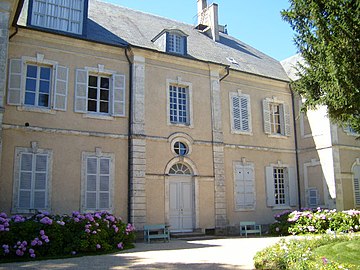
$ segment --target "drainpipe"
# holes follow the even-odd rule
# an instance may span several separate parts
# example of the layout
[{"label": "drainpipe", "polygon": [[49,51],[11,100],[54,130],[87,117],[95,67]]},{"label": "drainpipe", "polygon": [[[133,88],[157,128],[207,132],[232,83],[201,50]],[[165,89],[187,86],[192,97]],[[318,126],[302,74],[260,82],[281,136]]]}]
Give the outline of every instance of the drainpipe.
[{"label": "drainpipe", "polygon": [[220,82],[228,76],[230,72],[230,66],[226,66],[225,68],[227,73],[221,78],[219,79],[219,83]]},{"label": "drainpipe", "polygon": [[131,128],[132,118],[132,69],[133,65],[130,59],[128,54],[128,50],[131,50],[131,46],[129,44],[125,49],[125,55],[129,64],[129,91],[128,120],[128,223],[131,223],[131,210],[132,212],[131,205],[131,164],[130,160],[131,154],[131,148],[132,132]]},{"label": "drainpipe", "polygon": [[295,98],[294,93],[292,89],[290,83],[289,85],[291,94],[292,102],[293,121],[294,125],[294,138],[296,154],[296,167],[297,175],[298,193],[298,201],[299,209],[301,209],[301,198],[300,181],[300,177],[299,172],[300,174],[299,166],[298,147],[297,131],[296,124],[295,104]]},{"label": "drainpipe", "polygon": [[24,1],[25,0],[20,0],[17,7],[14,18],[12,23],[12,26],[16,27],[15,28],[15,32],[9,36],[9,40],[10,42],[11,38],[15,36],[18,32],[18,27],[17,22],[21,13],[22,7],[23,9]]}]

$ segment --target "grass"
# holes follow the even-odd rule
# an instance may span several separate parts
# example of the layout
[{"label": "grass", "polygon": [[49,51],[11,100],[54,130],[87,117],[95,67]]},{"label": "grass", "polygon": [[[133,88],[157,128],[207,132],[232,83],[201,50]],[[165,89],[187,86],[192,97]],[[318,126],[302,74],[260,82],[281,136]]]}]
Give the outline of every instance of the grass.
[{"label": "grass", "polygon": [[342,242],[329,244],[321,246],[315,249],[314,253],[319,256],[324,257],[330,261],[335,261],[339,263],[343,263],[350,264],[357,266],[356,269],[360,269],[360,239],[356,238],[351,240]]}]

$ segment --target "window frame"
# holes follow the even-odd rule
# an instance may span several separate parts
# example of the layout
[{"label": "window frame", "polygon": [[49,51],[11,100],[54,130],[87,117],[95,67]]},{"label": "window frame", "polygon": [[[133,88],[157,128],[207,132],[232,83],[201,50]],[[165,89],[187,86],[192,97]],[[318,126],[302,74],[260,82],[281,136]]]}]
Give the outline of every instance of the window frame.
[{"label": "window frame", "polygon": [[[9,66],[7,98],[7,104],[18,106],[18,110],[23,111],[21,110],[40,112],[50,113],[54,114],[57,111],[67,111],[68,80],[69,78],[69,71],[67,67],[59,65],[58,62],[50,60],[44,58],[44,55],[38,53],[35,57],[22,56],[20,59],[13,58],[9,60]],[[27,69],[28,65],[33,65],[37,67],[49,67],[51,75],[50,78],[48,107],[33,105],[29,104],[25,104]],[[14,80],[18,81],[17,85],[13,85]]]},{"label": "window frame", "polygon": [[[234,191],[233,190],[234,198],[234,207],[235,211],[254,211],[256,208],[256,194],[255,167],[254,163],[245,162],[241,161],[234,161],[233,164],[233,173],[234,181],[233,185]],[[251,182],[253,186],[253,192],[246,192],[245,188],[244,186],[244,192],[242,193],[244,197],[244,201],[246,201],[245,197],[247,193],[248,194],[252,193],[253,198],[253,202],[252,206],[246,207],[246,205],[239,205],[237,202],[237,197],[239,192],[237,192],[237,170],[240,169],[244,172],[247,168],[248,169],[252,170],[252,179],[247,181],[247,182]],[[245,187],[246,186],[246,180],[244,179],[243,183]]]},{"label": "window frame", "polygon": [[187,41],[186,42],[187,37],[179,32],[180,31],[168,31],[166,32],[165,45],[165,51],[169,53],[172,53],[181,55],[185,55],[187,50],[186,51],[186,47]]},{"label": "window frame", "polygon": [[[114,196],[115,174],[115,154],[111,153],[103,153],[101,148],[96,148],[95,152],[82,152],[81,175],[81,211],[83,212],[104,211],[113,212],[114,208]],[[96,207],[95,209],[87,207],[87,164],[88,158],[96,158],[99,163],[101,159],[109,159],[109,208],[100,208],[99,206],[100,202],[99,198],[100,190],[98,190],[100,184],[99,181],[100,176],[100,172],[97,171],[96,178]]]},{"label": "window frame", "polygon": [[[231,129],[231,133],[233,134],[252,135],[252,129],[251,112],[250,95],[241,93],[241,91],[237,91],[239,92],[230,92],[229,94],[230,110],[230,118],[231,124],[230,122]],[[241,127],[239,130],[235,126],[235,122],[234,111],[235,109],[233,100],[234,96],[239,98],[239,112],[240,116],[239,119]],[[246,99],[247,101],[247,113],[248,129],[243,129],[243,114],[241,106],[241,99]]]},{"label": "window frame", "polygon": [[[86,0],[78,0],[81,1],[80,5],[80,9],[74,8],[74,1],[69,1],[71,7],[63,6],[63,8],[70,10],[67,18],[62,18],[59,16],[52,16],[51,14],[47,14],[48,6],[51,5],[59,7],[59,4],[49,3],[49,0],[29,0],[29,12],[28,10],[29,15],[27,20],[27,24],[35,28],[48,29],[57,32],[65,33],[73,35],[81,35],[85,32],[86,26],[87,11],[88,1]],[[52,17],[56,18],[57,23],[56,27],[51,26],[46,22],[42,25],[36,22],[36,18],[35,13],[39,13],[44,17],[44,21],[48,21],[47,18]],[[43,2],[46,6],[46,12],[44,13],[37,12],[35,9],[36,2]],[[77,21],[71,18],[71,15],[75,9],[78,11],[80,11],[79,20]],[[59,23],[60,25],[59,18],[68,22],[68,26],[66,30],[60,28]],[[79,31],[72,31],[68,28],[71,27],[71,21],[79,25]],[[59,9],[56,9],[57,13]]]},{"label": "window frame", "polygon": [[[167,124],[170,126],[186,127],[193,128],[193,115],[192,94],[192,84],[188,82],[183,82],[179,76],[177,80],[172,80],[168,79],[166,83],[167,101]],[[186,112],[187,116],[186,123],[178,122],[171,121],[171,114],[170,109],[171,111],[170,94],[170,86],[172,86],[184,88],[187,92],[187,108]]]},{"label": "window frame", "polygon": [[[51,207],[51,195],[53,158],[53,154],[52,150],[48,149],[42,149],[38,148],[37,143],[33,142],[31,148],[19,147],[15,147],[14,166],[14,173],[13,177],[14,181],[13,190],[13,194],[12,213],[21,213],[25,214],[30,213],[35,213],[39,210],[46,211],[50,211]],[[25,208],[21,208],[19,204],[20,194],[20,184],[21,170],[22,154],[30,154],[34,156],[39,155],[43,155],[47,157],[46,185],[45,192],[45,207],[40,209],[30,208],[33,206],[35,189],[34,188],[34,181],[33,177],[35,173],[33,169],[34,163],[33,162],[31,171],[32,175],[30,207],[29,209]]]},{"label": "window frame", "polygon": [[[263,99],[263,117],[264,131],[269,137],[278,138],[286,138],[291,136],[291,118],[290,107],[283,101],[279,100],[275,97],[273,98],[267,98]],[[274,122],[275,116],[272,112],[272,108],[275,106],[279,106],[279,114],[280,126],[279,124],[280,129],[280,133],[277,132],[273,132],[273,128],[276,123]]]},{"label": "window frame", "polygon": [[[124,74],[117,73],[116,71],[112,70],[105,69],[103,65],[98,65],[98,68],[90,67],[86,67],[83,69],[76,69],[75,75],[74,108],[75,113],[82,113],[84,118],[91,118],[107,120],[114,120],[114,117],[126,117],[126,79]],[[109,77],[109,113],[96,112],[88,110],[89,80],[89,76],[105,77]]]}]

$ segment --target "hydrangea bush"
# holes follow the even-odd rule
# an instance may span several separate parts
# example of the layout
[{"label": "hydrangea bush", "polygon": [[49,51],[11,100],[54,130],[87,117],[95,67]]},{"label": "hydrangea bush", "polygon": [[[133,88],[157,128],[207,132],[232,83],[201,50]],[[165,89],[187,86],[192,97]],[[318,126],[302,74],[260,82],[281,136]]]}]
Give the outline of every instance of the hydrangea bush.
[{"label": "hydrangea bush", "polygon": [[57,215],[51,215],[46,212],[40,212],[30,217],[26,217],[19,215],[9,217],[4,213],[0,213],[0,262],[22,258],[32,259],[37,258],[72,256],[79,254],[116,251],[133,247],[133,243],[135,238],[135,228],[130,224],[125,223],[108,212],[99,212],[82,214],[78,212],[73,212],[71,216],[65,215],[61,216]]},{"label": "hydrangea bush", "polygon": [[316,209],[304,209],[301,211],[286,211],[275,215],[276,222],[270,226],[270,232],[275,235],[304,234],[317,234],[333,232],[355,232],[360,231],[360,211],[354,210],[342,211],[338,212],[335,210],[331,210],[318,208]]}]

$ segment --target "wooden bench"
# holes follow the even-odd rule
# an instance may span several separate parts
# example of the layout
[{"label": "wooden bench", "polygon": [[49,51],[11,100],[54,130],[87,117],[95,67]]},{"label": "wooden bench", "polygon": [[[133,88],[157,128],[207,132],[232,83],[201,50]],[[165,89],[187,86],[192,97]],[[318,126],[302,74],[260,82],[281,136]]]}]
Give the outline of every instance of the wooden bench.
[{"label": "wooden bench", "polygon": [[156,224],[152,225],[144,225],[144,241],[150,243],[151,239],[161,239],[169,241],[170,239],[170,232],[168,226],[167,226],[164,224]]},{"label": "wooden bench", "polygon": [[261,225],[257,225],[255,222],[251,221],[243,221],[245,222],[240,222],[240,234],[241,236],[245,234],[246,238],[249,233],[255,233],[253,234],[259,233],[261,236]]}]

